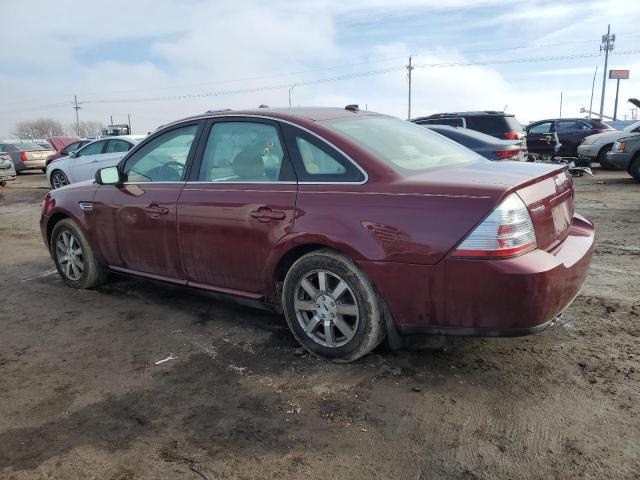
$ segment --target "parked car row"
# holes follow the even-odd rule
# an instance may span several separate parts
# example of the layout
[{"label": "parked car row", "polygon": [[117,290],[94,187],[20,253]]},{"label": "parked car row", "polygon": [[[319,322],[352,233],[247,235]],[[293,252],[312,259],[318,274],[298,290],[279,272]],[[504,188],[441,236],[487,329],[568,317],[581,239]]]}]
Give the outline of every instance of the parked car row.
[{"label": "parked car row", "polygon": [[127,135],[129,136],[112,136],[100,139],[87,143],[72,151],[68,155],[54,159],[47,165],[46,172],[48,181],[52,188],[56,189],[66,185],[94,178],[98,169],[117,164],[122,157],[141,140],[144,136]]},{"label": "parked car row", "polygon": [[[109,271],[151,278],[232,297],[283,312],[294,337],[312,354],[339,361],[352,361],[373,350],[385,337],[395,346],[402,336],[419,334],[509,336],[535,333],[551,325],[578,293],[585,280],[593,252],[594,226],[574,211],[573,181],[562,166],[510,161],[492,162],[431,129],[348,105],[346,109],[328,108],[262,109],[206,113],[164,125],[135,146],[113,165],[97,170],[94,183],[84,182],[49,191],[44,200],[40,225],[43,238],[63,282],[74,288],[92,288],[106,281]],[[74,160],[90,156],[81,154],[96,141],[79,150]]]},{"label": "parked car row", "polygon": [[7,181],[11,181],[15,180],[16,176],[16,172],[15,167],[12,161],[10,154],[6,153],[0,153],[0,186],[5,185]]},{"label": "parked car row", "polygon": [[9,155],[17,173],[27,170],[33,170],[35,169],[44,171],[46,166],[46,160],[49,155],[53,153],[53,149],[50,144],[48,148],[36,143],[26,142],[20,143],[0,143],[0,154],[4,153]]}]

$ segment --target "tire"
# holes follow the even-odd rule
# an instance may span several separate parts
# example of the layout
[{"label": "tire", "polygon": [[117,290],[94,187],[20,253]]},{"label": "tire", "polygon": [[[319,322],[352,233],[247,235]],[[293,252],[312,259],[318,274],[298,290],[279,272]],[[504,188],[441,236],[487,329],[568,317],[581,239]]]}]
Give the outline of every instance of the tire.
[{"label": "tire", "polygon": [[600,165],[602,169],[607,170],[616,170],[617,168],[613,165],[607,161],[607,153],[612,150],[613,145],[607,145],[600,150],[597,157],[597,161]]},{"label": "tire", "polygon": [[62,170],[56,169],[51,173],[50,178],[50,183],[52,188],[55,189],[61,188],[62,186],[69,185],[69,181],[66,175]]},{"label": "tire", "polygon": [[[69,286],[80,289],[91,289],[105,282],[107,278],[104,270],[98,263],[91,247],[82,231],[73,220],[67,218],[60,221],[54,226],[51,236],[51,254],[59,274],[64,282]],[[67,259],[68,254],[74,252],[74,259],[71,263]]]},{"label": "tire", "polygon": [[636,182],[640,182],[640,154],[636,154],[631,163],[629,167],[628,173],[633,177]]},{"label": "tire", "polygon": [[[285,278],[282,295],[282,304],[287,322],[296,340],[313,355],[342,363],[351,362],[367,354],[380,344],[386,334],[384,319],[378,295],[364,272],[350,259],[331,250],[324,249],[309,253],[298,259],[290,268]],[[324,276],[324,289],[320,278]]]}]

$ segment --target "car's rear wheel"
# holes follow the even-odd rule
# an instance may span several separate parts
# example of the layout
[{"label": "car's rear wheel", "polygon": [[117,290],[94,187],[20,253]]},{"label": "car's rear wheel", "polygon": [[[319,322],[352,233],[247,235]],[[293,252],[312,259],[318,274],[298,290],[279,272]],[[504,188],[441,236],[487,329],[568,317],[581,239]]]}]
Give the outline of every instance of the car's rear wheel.
[{"label": "car's rear wheel", "polygon": [[54,170],[51,174],[51,186],[53,189],[57,189],[69,184],[70,183],[66,175],[60,170]]},{"label": "car's rear wheel", "polygon": [[640,154],[636,154],[630,165],[629,170],[629,174],[638,182],[640,182]]},{"label": "car's rear wheel", "polygon": [[607,160],[607,153],[612,150],[612,145],[609,145],[602,148],[598,154],[597,161],[600,165],[602,169],[609,170],[614,170],[617,168]]},{"label": "car's rear wheel", "polygon": [[373,350],[383,339],[386,333],[383,315],[378,296],[366,275],[355,263],[346,257],[330,250],[318,250],[301,257],[292,265],[285,278],[282,297],[283,307],[288,324],[296,339],[309,351],[315,355],[327,358],[337,362],[349,362],[357,359]]},{"label": "car's rear wheel", "polygon": [[94,253],[81,229],[70,219],[63,219],[56,224],[51,235],[51,253],[58,272],[65,283],[70,286],[81,289],[89,289],[98,286],[106,281],[106,274],[95,258]]}]

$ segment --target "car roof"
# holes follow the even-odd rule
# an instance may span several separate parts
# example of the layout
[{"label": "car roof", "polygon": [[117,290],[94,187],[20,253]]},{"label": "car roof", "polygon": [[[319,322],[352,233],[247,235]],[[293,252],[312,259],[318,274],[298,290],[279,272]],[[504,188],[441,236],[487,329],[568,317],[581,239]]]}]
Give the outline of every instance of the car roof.
[{"label": "car roof", "polygon": [[421,125],[424,127],[436,131],[445,131],[456,132],[466,136],[472,138],[488,143],[496,144],[500,143],[505,144],[514,144],[519,142],[515,140],[500,139],[482,132],[468,128],[434,124],[432,125]]},{"label": "car roof", "polygon": [[87,141],[91,143],[98,141],[104,140],[119,139],[131,141],[139,141],[147,136],[145,135],[122,135],[118,136],[107,136]]},{"label": "car roof", "polygon": [[506,113],[502,111],[495,111],[488,110],[484,111],[467,111],[459,112],[437,113],[426,116],[418,117],[411,120],[413,121],[423,119],[427,119],[442,118],[460,116],[484,116],[488,115],[505,116],[514,117],[514,114]]},{"label": "car roof", "polygon": [[273,108],[268,107],[259,109],[237,110],[226,109],[222,110],[210,110],[205,113],[184,118],[162,125],[159,129],[172,125],[181,123],[189,120],[202,119],[224,116],[250,116],[265,117],[298,123],[314,122],[328,120],[368,116],[386,116],[380,113],[355,108],[321,107],[285,107]]}]

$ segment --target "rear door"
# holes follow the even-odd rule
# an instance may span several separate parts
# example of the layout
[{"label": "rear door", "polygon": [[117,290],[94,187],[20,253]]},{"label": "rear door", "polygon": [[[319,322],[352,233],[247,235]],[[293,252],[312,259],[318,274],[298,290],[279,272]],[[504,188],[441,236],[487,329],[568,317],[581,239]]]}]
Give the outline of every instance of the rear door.
[{"label": "rear door", "polygon": [[94,178],[96,172],[99,168],[99,163],[101,155],[106,147],[108,141],[104,140],[100,140],[89,144],[76,152],[76,156],[69,159],[69,169],[70,179],[73,183]]},{"label": "rear door", "polygon": [[586,136],[598,132],[593,131],[591,125],[580,120],[557,120],[555,123],[556,127],[557,137],[561,144],[559,149],[558,154],[562,156],[568,156],[572,157],[577,156],[577,148],[578,146]]},{"label": "rear door", "polygon": [[271,120],[239,117],[211,120],[206,127],[189,181],[183,190],[178,203],[178,218],[179,244],[183,266],[190,284],[219,291],[258,296],[263,289],[262,274],[267,256],[277,242],[291,230],[294,221],[297,190],[296,179],[277,123]]},{"label": "rear door", "polygon": [[111,166],[117,165],[123,157],[134,145],[127,141],[120,139],[111,139],[107,141],[107,145],[102,155],[100,155],[99,162],[99,168],[103,168]]}]

